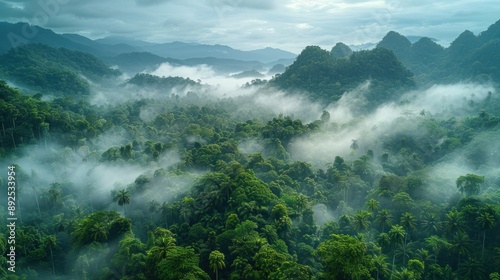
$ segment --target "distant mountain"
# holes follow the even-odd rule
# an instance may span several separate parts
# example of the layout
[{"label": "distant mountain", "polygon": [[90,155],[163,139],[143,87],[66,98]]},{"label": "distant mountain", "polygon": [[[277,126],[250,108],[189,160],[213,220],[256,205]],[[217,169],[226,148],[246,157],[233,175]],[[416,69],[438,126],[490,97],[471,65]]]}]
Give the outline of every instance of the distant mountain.
[{"label": "distant mountain", "polygon": [[137,48],[141,48],[147,46],[151,46],[156,45],[155,43],[145,42],[146,41],[131,39],[126,37],[118,36],[111,36],[103,38],[94,40],[96,42],[102,44],[111,45],[115,45],[124,44]]},{"label": "distant mountain", "polygon": [[272,75],[279,74],[285,72],[286,68],[286,66],[280,63],[275,65],[267,72],[267,75]]},{"label": "distant mountain", "polygon": [[248,70],[250,71],[245,71],[235,74],[231,75],[232,78],[240,79],[243,78],[260,78],[265,77],[265,75],[255,70]]},{"label": "distant mountain", "polygon": [[163,57],[152,54],[148,52],[134,52],[130,53],[126,53],[113,57],[106,57],[102,59],[110,65],[114,66],[118,66],[121,71],[131,74],[134,74],[146,71],[152,71],[159,67],[163,63],[167,62],[173,65],[183,65],[182,61]]},{"label": "distant mountain", "polygon": [[189,87],[196,87],[200,88],[202,85],[199,83],[188,78],[176,77],[160,77],[152,75],[146,74],[138,74],[133,77],[125,83],[138,86],[142,88],[146,87],[158,90],[165,92],[171,92],[174,88],[178,90],[183,90]]},{"label": "distant mountain", "polygon": [[343,43],[339,42],[333,47],[331,51],[330,51],[333,57],[338,59],[343,58],[348,58],[353,52],[348,46]]},{"label": "distant mountain", "polygon": [[[429,37],[424,36],[420,36],[410,35],[408,36],[404,36],[413,44],[417,42],[421,39],[425,37],[426,38],[427,38]],[[439,41],[438,40],[434,38],[429,38],[431,40],[435,42]]]},{"label": "distant mountain", "polygon": [[[57,48],[63,48],[85,52],[93,54],[99,51],[91,46],[84,44],[78,43],[59,34],[57,34],[50,30],[37,26],[32,26],[27,23],[19,23],[13,24],[4,22],[0,22],[0,37],[3,38],[0,42],[0,54],[6,53],[13,48],[23,45],[38,43]],[[26,25],[35,35],[28,37],[24,36],[25,31],[22,30],[26,28]]]},{"label": "distant mountain", "polygon": [[391,31],[377,44],[377,48],[385,48],[393,51],[400,61],[415,74],[416,81],[422,83],[449,82],[455,82],[463,80],[482,81],[491,81],[500,82],[500,70],[497,69],[500,62],[499,56],[500,50],[498,40],[500,40],[500,20],[499,20],[477,36],[467,30],[463,32],[452,42],[448,48],[444,48],[436,43],[435,40],[424,37],[413,43],[405,37],[398,33]]},{"label": "distant mountain", "polygon": [[353,52],[348,59],[337,59],[328,51],[315,46],[308,46],[301,53],[296,60],[283,74],[275,76],[271,81],[271,85],[290,90],[294,89],[309,92],[309,97],[314,100],[321,100],[327,102],[337,101],[347,91],[352,90],[367,80],[371,80],[374,89],[366,95],[369,107],[392,99],[396,89],[413,86],[412,73],[402,65],[393,52],[380,48],[365,51]]},{"label": "distant mountain", "polygon": [[38,44],[30,44],[11,50],[5,54],[0,56],[0,79],[8,79],[34,90],[46,92],[68,94],[89,94],[89,84],[87,79],[96,81],[100,81],[104,78],[119,75],[119,71],[112,70],[99,59],[89,54],[77,51],[68,50],[63,48],[57,49],[46,45]]},{"label": "distant mountain", "polygon": [[177,42],[169,43],[148,46],[144,46],[143,50],[160,56],[178,59],[203,58],[212,57],[210,58],[230,59],[246,61],[257,61],[265,63],[277,60],[278,59],[292,59],[296,57],[295,54],[282,50],[270,48],[248,51],[237,50],[225,45],[216,45],[196,44]]},{"label": "distant mountain", "polygon": [[400,60],[405,61],[409,58],[411,50],[411,42],[404,36],[394,31],[390,31],[376,46],[378,48],[385,48],[390,50],[394,52],[394,53]]},{"label": "distant mountain", "polygon": [[30,24],[21,22],[14,24],[3,22],[0,26],[0,37],[8,39],[0,41],[0,54],[6,53],[13,48],[27,44],[40,43],[56,48],[63,48],[88,53],[103,59],[106,63],[119,66],[123,71],[133,74],[151,69],[164,62],[170,62],[178,64],[191,66],[203,64],[209,65],[219,72],[225,74],[252,70],[263,71],[279,63],[289,66],[296,58],[295,54],[283,50],[272,48],[266,48],[249,51],[238,50],[224,45],[212,45],[177,42],[158,44],[122,37],[116,36],[93,40],[77,34],[57,34],[50,30],[37,26],[32,27],[37,33],[31,38],[24,38],[23,33],[23,28]]}]

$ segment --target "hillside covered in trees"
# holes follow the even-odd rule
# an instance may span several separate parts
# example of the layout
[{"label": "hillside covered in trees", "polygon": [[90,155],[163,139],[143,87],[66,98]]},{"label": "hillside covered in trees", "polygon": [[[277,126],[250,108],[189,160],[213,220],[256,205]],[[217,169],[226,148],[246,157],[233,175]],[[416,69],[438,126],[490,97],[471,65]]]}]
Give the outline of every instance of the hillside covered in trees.
[{"label": "hillside covered in trees", "polygon": [[[0,175],[1,185],[16,178],[16,273],[0,266],[1,279],[392,279],[500,279],[500,105],[499,86],[495,79],[472,80],[424,86],[416,66],[399,57],[409,48],[406,42],[391,51],[386,42],[397,33],[390,33],[375,50],[352,52],[342,43],[327,51],[315,46],[306,47],[292,65],[269,81],[255,80],[234,91],[188,78],[141,73],[125,80],[115,77],[119,73],[91,55],[39,45],[25,45],[1,56],[0,87],[0,163],[6,168]],[[479,58],[496,47],[490,31],[474,38],[488,38],[471,57]],[[7,263],[10,231],[5,226],[0,233],[0,262]],[[411,45],[410,49],[433,49],[445,57],[455,48],[441,49],[425,38]],[[37,93],[14,88],[10,80],[32,81]],[[7,192],[0,193],[0,217],[8,221]],[[423,67],[442,61],[431,57],[421,60]],[[476,75],[492,75],[491,68],[478,68]],[[65,73],[55,78],[59,84],[50,79],[49,74]],[[7,165],[16,173],[7,176]]]}]

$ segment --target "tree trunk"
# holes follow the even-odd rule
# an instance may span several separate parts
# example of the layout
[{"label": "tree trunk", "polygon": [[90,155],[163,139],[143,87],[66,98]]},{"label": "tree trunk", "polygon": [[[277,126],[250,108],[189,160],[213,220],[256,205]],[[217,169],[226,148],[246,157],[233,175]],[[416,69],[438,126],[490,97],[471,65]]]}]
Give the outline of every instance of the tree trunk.
[{"label": "tree trunk", "polygon": [[5,125],[4,127],[4,123],[2,120],[2,127],[4,137],[6,134]]},{"label": "tree trunk", "polygon": [[55,277],[55,268],[54,264],[53,255],[52,246],[49,246],[50,254],[51,254],[51,258],[52,266],[53,274]]},{"label": "tree trunk", "polygon": [[14,130],[12,130],[11,134],[12,142],[13,140],[14,149],[17,150],[16,144],[15,141],[14,137],[13,133],[14,135]]},{"label": "tree trunk", "polygon": [[35,187],[33,186],[34,193],[37,206],[39,214],[40,217],[41,215],[41,213],[39,203],[37,196]]},{"label": "tree trunk", "polygon": [[482,248],[481,255],[481,259],[483,259],[484,250],[485,242],[485,230],[483,230],[483,237]]},{"label": "tree trunk", "polygon": [[405,260],[406,250],[407,234],[406,232],[405,235],[403,249],[403,265],[405,265]]},{"label": "tree trunk", "polygon": [[392,279],[393,271],[394,271],[395,261],[395,249],[393,252],[393,256],[392,267],[390,279]]},{"label": "tree trunk", "polygon": [[218,269],[216,267],[216,280],[218,280]]}]

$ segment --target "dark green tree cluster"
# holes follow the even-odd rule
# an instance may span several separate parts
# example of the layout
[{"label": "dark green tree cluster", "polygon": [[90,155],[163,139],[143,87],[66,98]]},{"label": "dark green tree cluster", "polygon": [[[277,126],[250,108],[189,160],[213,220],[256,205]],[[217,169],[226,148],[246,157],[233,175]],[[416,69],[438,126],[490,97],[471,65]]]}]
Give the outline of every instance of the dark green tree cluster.
[{"label": "dark green tree cluster", "polygon": [[476,36],[471,31],[467,30],[462,33],[452,42],[448,48],[444,48],[429,38],[424,37],[413,44],[405,37],[397,32],[391,31],[377,44],[377,48],[384,48],[393,51],[399,60],[415,74],[415,78],[419,83],[430,84],[437,82],[458,82],[462,80],[470,80],[478,82],[486,82],[493,81],[498,82],[499,72],[498,66],[500,62],[500,58],[498,52],[500,41],[500,21],[498,21],[485,31]]},{"label": "dark green tree cluster", "polygon": [[371,80],[373,84],[370,97],[367,99],[371,108],[376,105],[397,97],[397,89],[407,88],[413,85],[412,73],[404,67],[393,53],[384,49],[378,49],[357,52],[336,58],[339,54],[335,53],[343,51],[338,48],[333,48],[334,54],[315,46],[308,46],[299,55],[296,60],[283,74],[277,74],[270,84],[286,89],[293,89],[307,91],[311,99],[329,102],[336,101],[347,91],[353,90],[367,80]]},{"label": "dark green tree cluster", "polygon": [[106,77],[115,77],[119,75],[119,71],[111,69],[100,60],[90,54],[64,49],[57,49],[41,44],[29,44],[11,50],[0,57],[0,73],[5,77],[33,90],[42,90],[48,93],[54,93],[72,95],[76,95],[89,94],[89,83],[84,77],[95,81],[100,80]]}]

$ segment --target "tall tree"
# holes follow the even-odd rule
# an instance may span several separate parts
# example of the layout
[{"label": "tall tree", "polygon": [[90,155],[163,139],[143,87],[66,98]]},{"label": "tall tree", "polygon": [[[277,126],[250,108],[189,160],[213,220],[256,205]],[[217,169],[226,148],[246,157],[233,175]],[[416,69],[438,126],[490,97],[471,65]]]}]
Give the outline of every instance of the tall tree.
[{"label": "tall tree", "polygon": [[210,267],[216,274],[216,280],[218,280],[219,279],[218,274],[219,270],[225,267],[225,257],[223,253],[217,250],[215,250],[211,252],[209,256],[209,261]]},{"label": "tall tree", "polygon": [[366,208],[372,213],[374,213],[375,210],[378,209],[379,205],[379,202],[376,200],[372,198],[373,199],[368,200],[366,203]]},{"label": "tall tree", "polygon": [[481,254],[481,258],[483,258],[485,242],[486,232],[487,229],[491,229],[494,227],[495,223],[495,217],[489,213],[487,212],[482,212],[477,219],[477,221],[483,231],[483,237]]},{"label": "tall tree", "polygon": [[389,210],[385,209],[383,209],[378,213],[377,218],[377,220],[378,224],[382,226],[382,232],[385,232],[385,227],[386,225],[390,227],[391,225],[392,227],[392,214],[390,214]]},{"label": "tall tree", "polygon": [[126,214],[125,209],[125,205],[128,205],[130,202],[131,197],[128,190],[122,189],[117,192],[114,197],[114,201],[117,201],[118,205],[122,206],[123,208],[124,217]]},{"label": "tall tree", "polygon": [[466,196],[476,195],[480,193],[481,184],[485,182],[485,177],[474,174],[466,174],[468,175],[458,177],[456,181],[457,188],[459,189],[460,193],[464,194],[465,192]]},{"label": "tall tree", "polygon": [[51,258],[52,270],[54,276],[56,275],[55,272],[54,260],[53,255],[53,249],[56,245],[56,236],[52,235],[48,236],[47,236],[44,241],[44,245],[49,249]]},{"label": "tall tree", "polygon": [[356,229],[358,231],[367,231],[370,225],[370,221],[369,220],[371,216],[372,215],[368,212],[363,210],[357,212],[353,219],[352,224],[355,230]]},{"label": "tall tree", "polygon": [[340,235],[332,234],[329,239],[321,243],[318,247],[317,252],[324,266],[326,276],[330,279],[340,280],[343,279],[371,279],[370,271],[372,271],[374,267],[372,256],[367,255],[366,250],[366,245],[362,242],[348,235]]},{"label": "tall tree", "polygon": [[413,230],[416,226],[416,220],[412,214],[408,212],[405,212],[401,217],[401,224],[405,230],[404,242],[403,243],[403,263],[405,263],[406,251],[407,241],[409,233],[409,231]]},{"label": "tall tree", "polygon": [[393,248],[393,260],[391,274],[394,272],[395,260],[396,253],[395,252],[398,245],[402,245],[405,237],[406,233],[402,226],[397,225],[393,225],[391,229],[388,234],[390,239],[391,244]]}]

